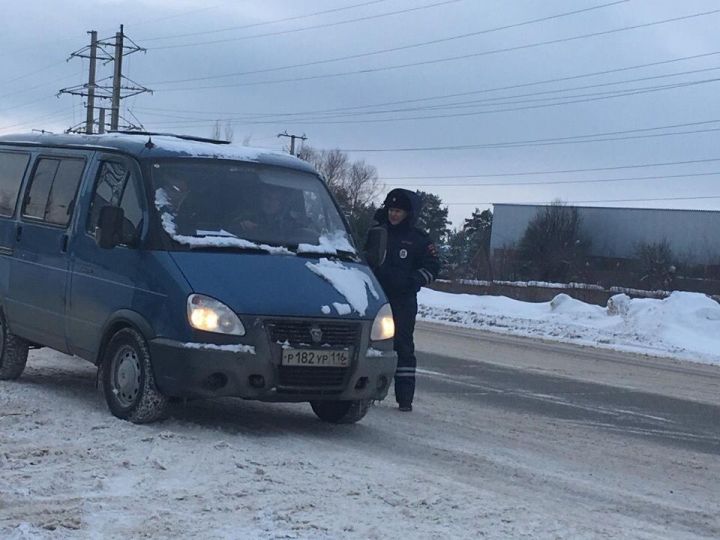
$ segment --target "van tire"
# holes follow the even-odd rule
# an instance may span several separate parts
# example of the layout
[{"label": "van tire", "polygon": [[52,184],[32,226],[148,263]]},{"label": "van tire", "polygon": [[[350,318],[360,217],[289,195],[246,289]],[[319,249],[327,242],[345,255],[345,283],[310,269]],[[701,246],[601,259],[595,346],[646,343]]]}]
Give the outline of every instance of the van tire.
[{"label": "van tire", "polygon": [[143,335],[133,328],[128,327],[120,330],[111,338],[105,350],[98,374],[103,395],[112,414],[121,419],[140,424],[161,420],[167,416],[169,402],[167,397],[160,393],[155,384],[149,349]]},{"label": "van tire", "polygon": [[19,378],[23,372],[26,365],[28,353],[28,342],[10,332],[7,326],[6,321],[2,313],[0,313],[0,380],[13,380]]},{"label": "van tire", "polygon": [[353,400],[351,401],[311,401],[310,403],[313,410],[320,419],[326,422],[338,424],[348,424],[355,423],[362,419],[366,414],[370,405],[370,400]]}]

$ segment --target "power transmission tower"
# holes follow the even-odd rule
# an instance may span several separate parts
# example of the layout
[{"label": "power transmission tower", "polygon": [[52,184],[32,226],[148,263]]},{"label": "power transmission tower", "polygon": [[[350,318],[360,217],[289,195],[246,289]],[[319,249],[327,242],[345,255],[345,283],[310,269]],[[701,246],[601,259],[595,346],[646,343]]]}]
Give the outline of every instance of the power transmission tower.
[{"label": "power transmission tower", "polygon": [[284,132],[277,135],[278,138],[283,137],[290,138],[291,141],[290,146],[290,154],[294,156],[295,155],[295,139],[299,139],[303,141],[308,140],[304,133],[302,136],[287,133],[287,129]]},{"label": "power transmission tower", "polygon": [[[90,45],[72,53],[68,59],[75,57],[85,58],[89,59],[89,72],[88,83],[61,89],[57,94],[69,94],[87,97],[87,112],[85,122],[69,128],[67,132],[84,132],[89,134],[93,133],[95,104],[96,99],[109,100],[111,116],[110,123],[110,130],[118,130],[121,118],[127,124],[122,127],[131,130],[139,127],[121,117],[120,110],[120,101],[128,97],[152,91],[122,75],[122,58],[137,51],[147,52],[144,48],[140,47],[124,34],[123,24],[120,29],[113,38],[98,40],[96,31],[90,31],[91,39]],[[113,62],[113,75],[96,81],[97,60],[101,60],[106,64]],[[98,123],[98,133],[105,133],[105,112],[108,107],[100,107],[100,119]]]}]

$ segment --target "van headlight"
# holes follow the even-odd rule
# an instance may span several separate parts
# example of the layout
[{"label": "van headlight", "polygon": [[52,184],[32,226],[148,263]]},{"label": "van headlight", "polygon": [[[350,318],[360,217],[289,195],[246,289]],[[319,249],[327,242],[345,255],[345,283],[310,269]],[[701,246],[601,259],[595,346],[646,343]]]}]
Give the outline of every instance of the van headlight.
[{"label": "van headlight", "polygon": [[212,298],[199,294],[191,294],[187,300],[187,315],[189,323],[193,328],[204,331],[225,334],[244,336],[246,332],[242,323],[234,312],[224,304]]},{"label": "van headlight", "polygon": [[384,304],[378,312],[374,320],[371,331],[370,340],[373,341],[379,341],[393,338],[395,334],[395,328],[392,311],[389,304]]}]

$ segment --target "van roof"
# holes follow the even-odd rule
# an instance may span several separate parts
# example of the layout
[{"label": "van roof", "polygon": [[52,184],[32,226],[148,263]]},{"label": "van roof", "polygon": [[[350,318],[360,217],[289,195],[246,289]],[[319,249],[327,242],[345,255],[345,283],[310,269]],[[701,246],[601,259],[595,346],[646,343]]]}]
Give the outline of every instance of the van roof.
[{"label": "van roof", "polygon": [[193,157],[227,159],[287,167],[309,172],[315,172],[314,168],[308,163],[293,156],[274,150],[248,147],[215,140],[183,135],[160,133],[138,132],[112,132],[105,135],[33,133],[12,135],[0,135],[0,144],[12,144],[26,146],[44,146],[48,147],[120,151],[140,159],[180,157],[180,158]]}]

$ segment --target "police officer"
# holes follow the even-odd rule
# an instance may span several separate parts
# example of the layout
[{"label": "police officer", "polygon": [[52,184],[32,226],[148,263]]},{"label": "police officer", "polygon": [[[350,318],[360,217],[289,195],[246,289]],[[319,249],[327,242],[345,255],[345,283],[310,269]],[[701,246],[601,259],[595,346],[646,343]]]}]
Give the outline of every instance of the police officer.
[{"label": "police officer", "polygon": [[393,313],[395,328],[394,347],[398,355],[398,365],[395,377],[395,396],[401,411],[411,412],[415,389],[415,377],[416,361],[413,336],[417,311],[417,293],[421,287],[427,285],[437,278],[440,265],[436,247],[426,233],[415,227],[415,223],[420,211],[421,203],[419,196],[411,191],[397,188],[389,192],[382,207],[378,210],[375,216],[379,226],[387,230],[387,246],[386,257],[379,267],[373,269],[390,302]]}]

